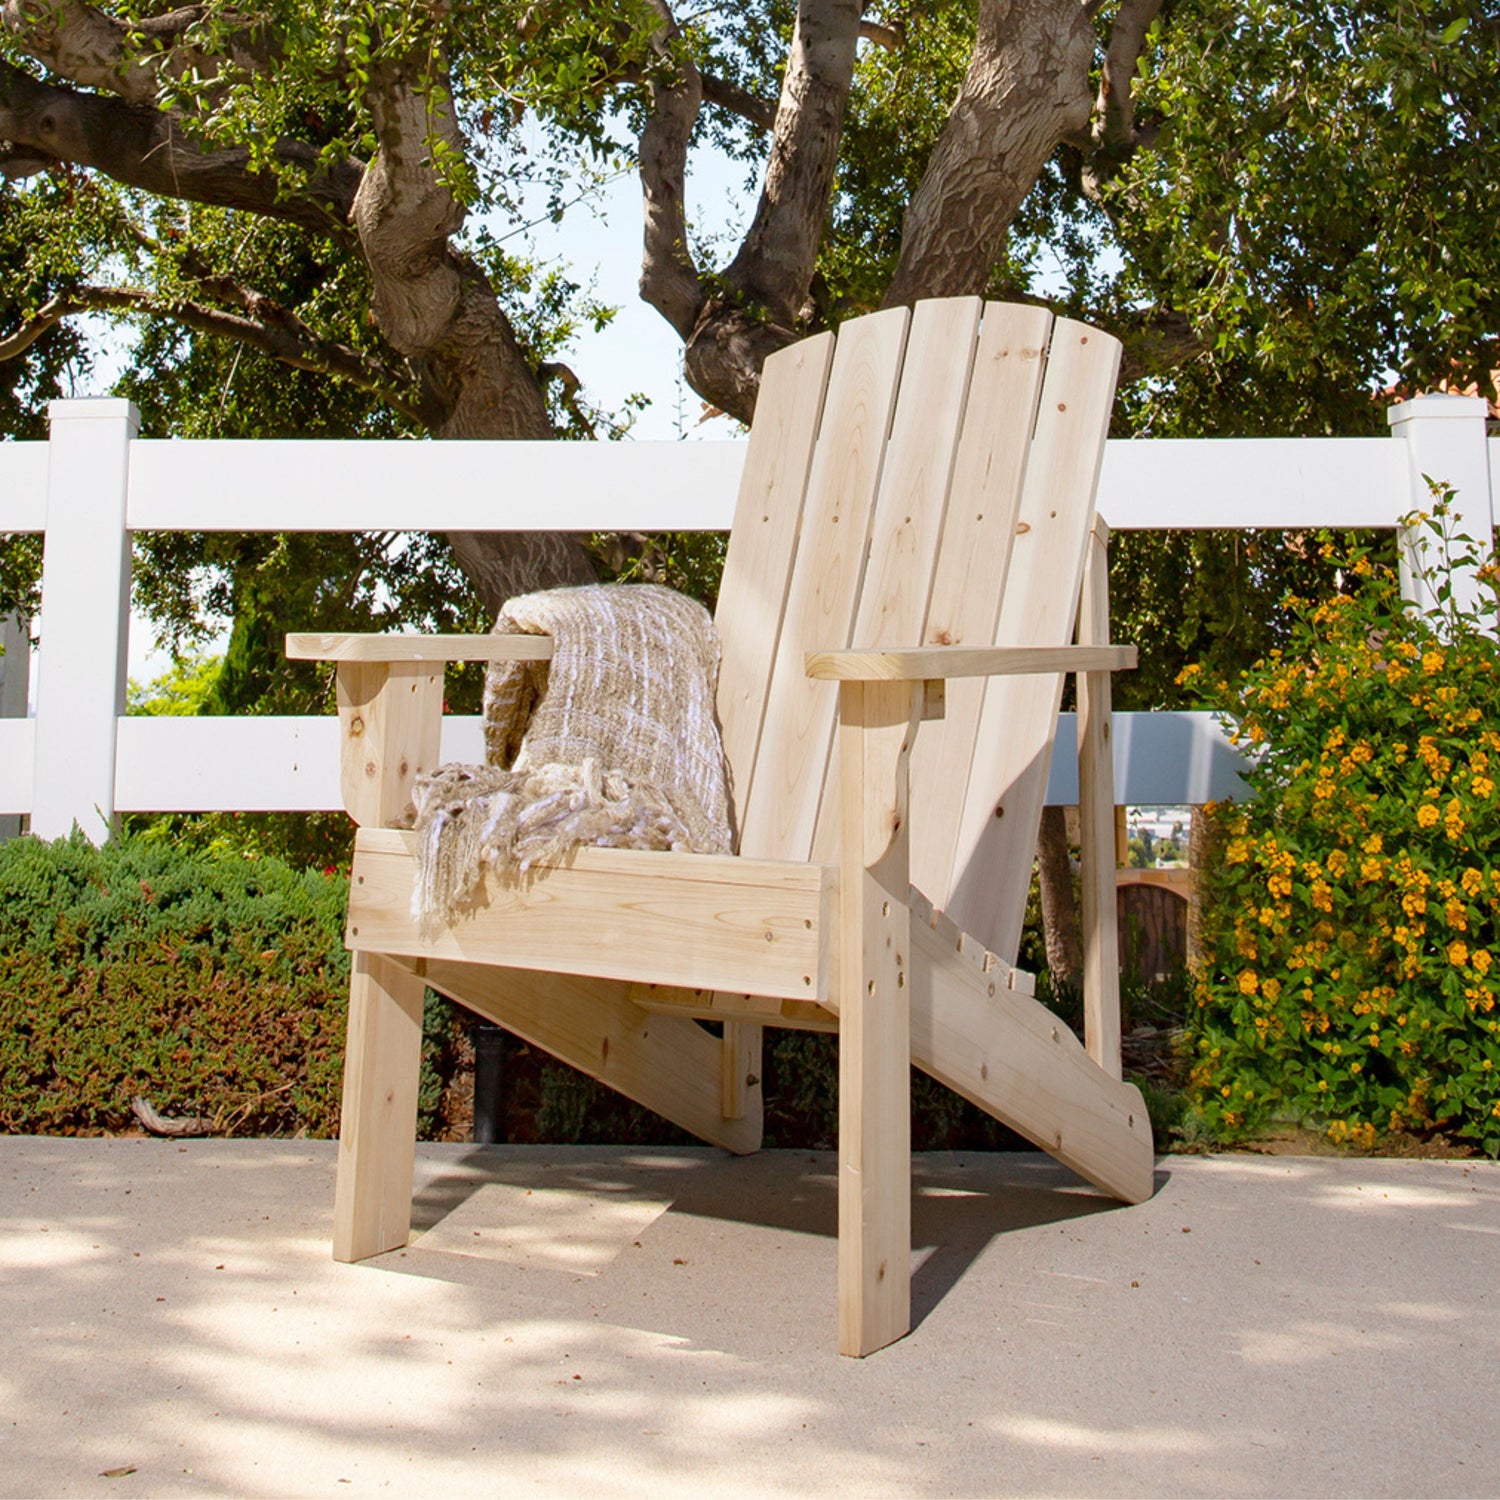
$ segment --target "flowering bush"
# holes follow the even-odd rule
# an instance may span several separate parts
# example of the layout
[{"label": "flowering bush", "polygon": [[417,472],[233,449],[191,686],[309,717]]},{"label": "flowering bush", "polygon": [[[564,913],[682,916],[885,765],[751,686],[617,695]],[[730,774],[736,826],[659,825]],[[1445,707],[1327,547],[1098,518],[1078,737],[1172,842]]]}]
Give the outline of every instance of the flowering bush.
[{"label": "flowering bush", "polygon": [[[1388,1131],[1442,1132],[1500,1155],[1500,651],[1494,638],[1495,572],[1481,568],[1482,607],[1460,608],[1445,572],[1429,576],[1438,608],[1425,617],[1400,598],[1395,577],[1357,549],[1344,558],[1346,592],[1315,605],[1293,599],[1290,644],[1250,669],[1236,686],[1211,688],[1240,742],[1253,748],[1252,800],[1213,810],[1220,850],[1208,883],[1191,1042],[1189,1093],[1209,1131],[1233,1138],[1279,1120],[1317,1126],[1334,1141],[1369,1146]],[[1450,534],[1448,499],[1440,493],[1435,511],[1409,520],[1430,529],[1443,562],[1475,566],[1473,544]]]}]

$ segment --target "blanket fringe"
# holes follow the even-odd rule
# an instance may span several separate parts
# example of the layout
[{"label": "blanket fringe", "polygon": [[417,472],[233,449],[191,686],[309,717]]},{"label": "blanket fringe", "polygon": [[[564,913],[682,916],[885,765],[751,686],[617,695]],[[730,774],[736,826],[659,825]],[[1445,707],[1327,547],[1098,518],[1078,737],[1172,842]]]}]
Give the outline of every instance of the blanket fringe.
[{"label": "blanket fringe", "polygon": [[416,793],[416,825],[422,835],[412,909],[428,938],[469,908],[488,871],[524,874],[536,866],[562,862],[577,845],[618,846],[652,850],[689,851],[695,847],[692,835],[659,788],[631,781],[589,759],[578,765],[551,765],[518,771],[455,764],[442,766],[419,784]]}]

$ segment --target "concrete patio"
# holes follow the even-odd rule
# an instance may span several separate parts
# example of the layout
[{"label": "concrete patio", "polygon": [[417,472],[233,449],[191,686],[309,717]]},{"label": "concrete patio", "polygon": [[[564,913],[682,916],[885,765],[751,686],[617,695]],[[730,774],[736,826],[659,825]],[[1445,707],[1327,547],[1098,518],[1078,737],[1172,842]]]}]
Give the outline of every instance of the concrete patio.
[{"label": "concrete patio", "polygon": [[441,1146],[419,1147],[418,1235],[411,1248],[353,1268],[328,1258],[335,1148],[328,1142],[9,1139],[0,1137],[0,1495],[549,1496],[1440,1495],[1500,1495],[1500,1169],[1493,1164],[1219,1156],[1162,1158],[1155,1198],[1132,1210],[1109,1205],[1041,1156],[927,1156],[917,1162],[915,1328],[909,1338],[862,1363],[834,1354],[835,1187],[832,1155]]}]

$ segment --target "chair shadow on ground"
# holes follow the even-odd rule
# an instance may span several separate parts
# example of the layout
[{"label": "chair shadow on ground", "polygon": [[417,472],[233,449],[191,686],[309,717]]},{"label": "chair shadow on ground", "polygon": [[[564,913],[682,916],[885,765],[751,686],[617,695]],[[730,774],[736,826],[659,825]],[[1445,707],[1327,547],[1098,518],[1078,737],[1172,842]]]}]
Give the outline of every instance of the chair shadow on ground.
[{"label": "chair shadow on ground", "polygon": [[[832,1240],[837,1240],[837,1155],[830,1151],[767,1151],[736,1159],[705,1148],[474,1147],[420,1185],[413,1199],[413,1233],[430,1234],[486,1186],[580,1195],[594,1200],[662,1204],[666,1213]],[[915,1329],[943,1300],[994,1240],[1011,1232],[1057,1224],[1123,1208],[1041,1153],[976,1153],[922,1153],[913,1157],[912,1198],[913,1263],[912,1320]],[[436,1247],[416,1266],[392,1268],[441,1277],[443,1263],[457,1257]],[[1170,1178],[1169,1170],[1156,1169],[1153,1196]]]}]

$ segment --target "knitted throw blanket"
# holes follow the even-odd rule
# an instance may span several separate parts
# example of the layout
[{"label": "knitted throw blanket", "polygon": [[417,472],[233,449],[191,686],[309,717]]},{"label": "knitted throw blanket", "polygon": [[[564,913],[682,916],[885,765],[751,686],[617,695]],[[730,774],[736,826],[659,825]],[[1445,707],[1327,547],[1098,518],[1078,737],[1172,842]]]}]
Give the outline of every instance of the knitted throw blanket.
[{"label": "knitted throw blanket", "polygon": [[729,853],[728,777],[713,707],[720,649],[708,613],[695,601],[657,585],[602,585],[541,592],[509,600],[495,624],[495,633],[550,634],[555,647],[551,662],[491,662],[483,694],[487,766],[445,765],[415,781],[418,871],[413,910],[428,932],[462,912],[491,866],[504,876],[562,859],[577,844]]}]

